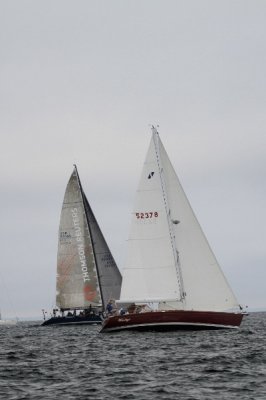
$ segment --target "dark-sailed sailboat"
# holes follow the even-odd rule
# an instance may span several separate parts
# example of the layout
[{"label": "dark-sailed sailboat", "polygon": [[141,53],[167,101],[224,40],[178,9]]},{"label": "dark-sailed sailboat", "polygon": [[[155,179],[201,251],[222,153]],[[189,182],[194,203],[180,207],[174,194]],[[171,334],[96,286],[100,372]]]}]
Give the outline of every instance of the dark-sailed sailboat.
[{"label": "dark-sailed sailboat", "polygon": [[56,297],[56,307],[53,311],[53,315],[50,319],[46,319],[44,314],[44,321],[42,325],[63,324],[101,324],[103,319],[103,314],[107,304],[112,299],[119,298],[121,286],[121,275],[90,206],[82,187],[76,166],[75,166],[66,188],[61,214],[58,242]]},{"label": "dark-sailed sailboat", "polygon": [[243,312],[214,255],[190,205],[158,134],[156,128],[152,126],[152,137],[143,168],[141,177],[137,191],[134,209],[132,214],[130,234],[127,243],[127,256],[124,268],[120,299],[117,303],[124,309],[121,315],[113,314],[103,321],[102,332],[106,332],[131,329],[202,329],[235,328],[239,327],[243,316]]}]

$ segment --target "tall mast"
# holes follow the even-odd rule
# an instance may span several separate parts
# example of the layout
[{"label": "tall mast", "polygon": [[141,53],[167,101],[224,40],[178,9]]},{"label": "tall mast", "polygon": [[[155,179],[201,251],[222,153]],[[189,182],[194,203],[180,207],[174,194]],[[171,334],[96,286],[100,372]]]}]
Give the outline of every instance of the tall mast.
[{"label": "tall mast", "polygon": [[102,308],[104,311],[105,306],[104,302],[103,297],[100,279],[98,265],[97,266],[97,261],[95,256],[95,252],[93,239],[90,226],[86,208],[85,205],[84,194],[77,169],[77,167],[74,163],[74,167],[76,172],[78,183],[80,190],[82,198],[83,205],[86,217],[87,224],[91,240],[92,247],[94,260],[96,268],[96,272],[99,285],[100,292],[102,303]]},{"label": "tall mast", "polygon": [[159,134],[156,128],[152,126],[153,141],[154,141],[156,157],[159,173],[162,191],[164,203],[167,219],[168,225],[171,244],[174,260],[176,270],[177,278],[180,294],[180,301],[184,301],[185,297],[185,294],[183,281],[182,274],[179,257],[179,253],[176,245],[174,229],[173,228],[173,224],[178,222],[171,220],[171,212],[168,201],[165,181],[164,172],[161,161],[159,141]]}]

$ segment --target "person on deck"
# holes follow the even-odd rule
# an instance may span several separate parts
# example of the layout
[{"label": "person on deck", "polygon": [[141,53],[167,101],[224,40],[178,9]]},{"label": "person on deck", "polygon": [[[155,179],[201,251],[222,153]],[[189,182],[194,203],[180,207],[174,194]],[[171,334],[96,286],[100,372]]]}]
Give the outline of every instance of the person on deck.
[{"label": "person on deck", "polygon": [[113,310],[113,306],[111,301],[109,301],[106,307],[106,308],[108,315],[112,315]]}]

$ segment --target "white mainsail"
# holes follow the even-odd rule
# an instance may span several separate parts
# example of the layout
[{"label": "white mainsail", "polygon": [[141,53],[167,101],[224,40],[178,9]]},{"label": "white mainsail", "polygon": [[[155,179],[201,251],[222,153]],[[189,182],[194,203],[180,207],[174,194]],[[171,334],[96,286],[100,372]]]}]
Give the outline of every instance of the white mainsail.
[{"label": "white mainsail", "polygon": [[108,296],[115,296],[119,298],[121,282],[121,276],[90,207],[82,188],[76,166],[70,178],[66,189],[61,213],[58,246],[57,273],[57,291],[56,304],[61,309],[87,308],[91,305],[93,307],[105,307],[109,299]]},{"label": "white mainsail", "polygon": [[138,187],[127,248],[127,257],[123,274],[120,302],[145,302],[159,302],[159,308],[171,309],[221,311],[228,310],[238,306],[238,302],[225,278],[188,201],[155,128],[153,128],[152,137],[142,172],[140,182]]}]

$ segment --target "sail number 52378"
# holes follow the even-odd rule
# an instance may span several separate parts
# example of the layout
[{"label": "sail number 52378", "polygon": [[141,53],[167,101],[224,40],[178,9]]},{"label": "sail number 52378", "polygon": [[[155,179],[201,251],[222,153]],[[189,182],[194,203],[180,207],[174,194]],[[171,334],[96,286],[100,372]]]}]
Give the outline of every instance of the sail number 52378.
[{"label": "sail number 52378", "polygon": [[135,213],[137,219],[146,219],[155,217],[156,219],[158,216],[158,212],[137,212],[139,213]]}]

